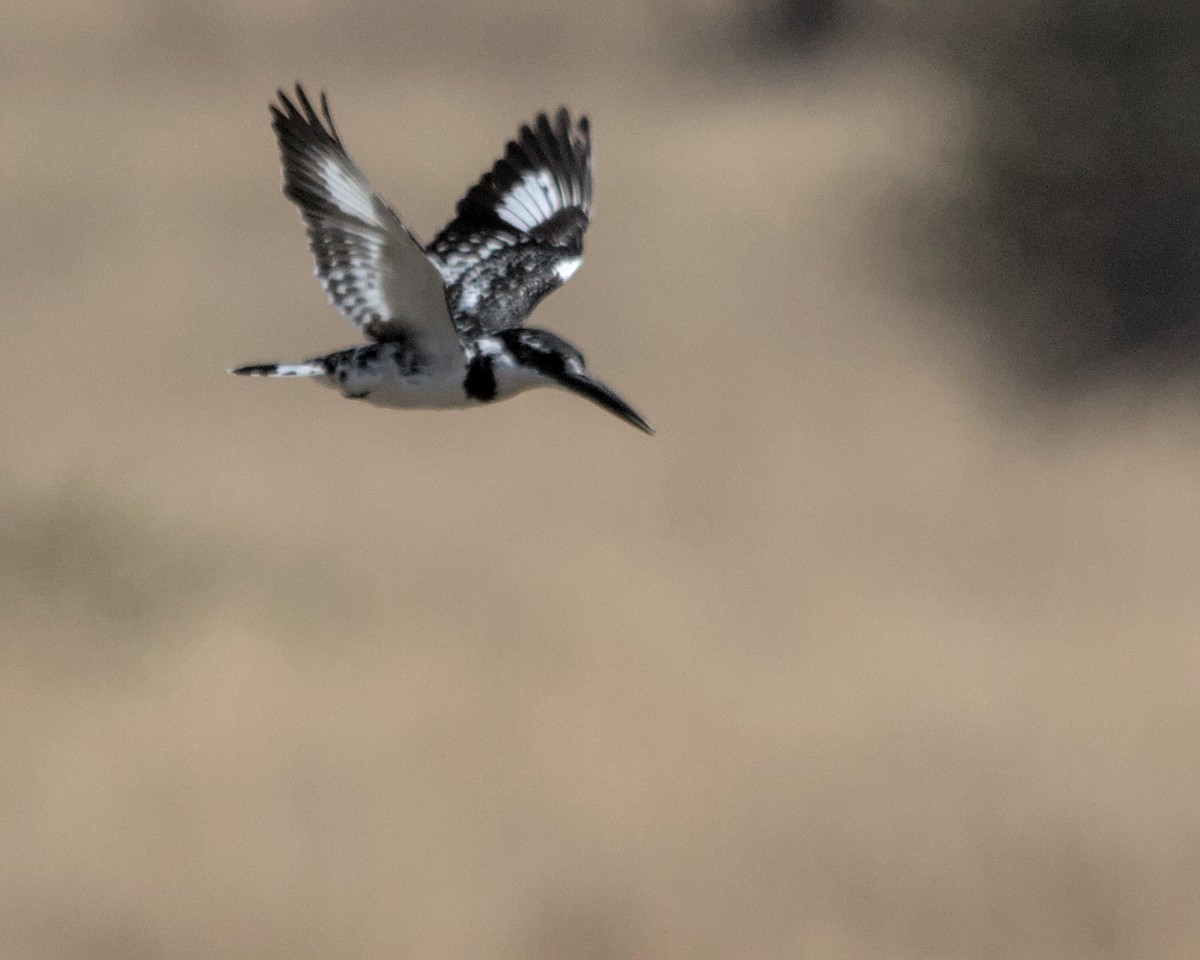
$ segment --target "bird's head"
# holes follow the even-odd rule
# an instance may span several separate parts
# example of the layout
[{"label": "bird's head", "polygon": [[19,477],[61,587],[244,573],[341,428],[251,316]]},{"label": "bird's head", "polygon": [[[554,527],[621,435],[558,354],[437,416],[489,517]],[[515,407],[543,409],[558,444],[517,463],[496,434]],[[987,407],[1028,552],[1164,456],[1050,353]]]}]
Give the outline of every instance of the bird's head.
[{"label": "bird's head", "polygon": [[582,354],[565,340],[547,331],[522,327],[502,331],[490,339],[483,352],[490,357],[490,372],[493,377],[497,397],[507,397],[537,386],[558,386],[593,402],[648,434],[653,434],[653,430],[647,421],[613,391],[589,373]]}]

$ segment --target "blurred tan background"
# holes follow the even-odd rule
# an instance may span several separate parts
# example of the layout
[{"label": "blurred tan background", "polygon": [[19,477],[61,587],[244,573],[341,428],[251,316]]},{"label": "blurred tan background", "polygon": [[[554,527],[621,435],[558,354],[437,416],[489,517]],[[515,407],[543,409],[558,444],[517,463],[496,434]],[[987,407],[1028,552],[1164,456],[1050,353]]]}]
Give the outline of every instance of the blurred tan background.
[{"label": "blurred tan background", "polygon": [[[1114,323],[1139,332],[1165,311],[1137,296],[1131,313],[1112,298],[1131,288],[1094,253],[1131,215],[1070,207],[1082,165],[1126,155],[1094,141],[1055,140],[1079,116],[1123,146],[1147,147],[1085,194],[1103,205],[1136,175],[1186,243],[1196,222],[1195,118],[1169,104],[1187,101],[1192,13],[1147,39],[1127,23],[1071,35],[1102,63],[1141,63],[1132,77],[1060,86],[1052,6],[1019,3],[995,21],[956,3],[734,4],[730,0],[9,4],[0,38],[0,956],[16,960],[153,958],[1066,958],[1200,957],[1200,410],[1187,362],[1191,287],[1154,288],[1178,309],[1165,336],[1107,353]],[[586,264],[534,319],[580,345],[599,374],[646,414],[652,440],[584,402],[546,391],[468,414],[382,412],[300,382],[234,381],[232,364],[295,358],[353,343],[355,332],[323,302],[294,209],[283,198],[265,104],[288,83],[328,89],[341,133],[374,184],[428,238],[523,119],[565,101],[595,124],[597,199]],[[1002,138],[991,80],[1021,77]],[[1056,143],[1061,185],[1025,181]],[[1110,111],[1125,96],[1125,119],[1161,107],[1141,136]],[[1047,217],[1037,197],[1065,197],[1066,214]],[[1155,77],[1185,99],[1155,100]]]}]

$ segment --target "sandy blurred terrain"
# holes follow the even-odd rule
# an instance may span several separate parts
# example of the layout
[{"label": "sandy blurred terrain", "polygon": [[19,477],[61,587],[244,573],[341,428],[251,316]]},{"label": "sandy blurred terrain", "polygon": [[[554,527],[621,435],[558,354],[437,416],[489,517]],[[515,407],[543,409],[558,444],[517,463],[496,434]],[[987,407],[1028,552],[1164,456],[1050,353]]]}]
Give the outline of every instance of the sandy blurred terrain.
[{"label": "sandy blurred terrain", "polygon": [[[966,98],[934,70],[874,40],[777,67],[712,52],[731,10],[721,3],[489,4],[249,4],[69,2],[12,5],[0,45],[2,326],[0,522],[0,955],[17,960],[244,958],[1022,958],[1167,960],[1200,956],[1200,512],[1197,403],[1182,388],[1147,399],[1114,389],[1061,410],[1023,402],[989,364],[988,343],[956,333],[954,306],[904,294],[913,251],[896,248],[897,196],[937,190],[958,173]],[[355,342],[315,285],[297,214],[284,199],[265,105],[275,87],[297,79],[329,90],[340,132],[376,186],[428,238],[522,119],[561,100],[592,114],[598,158],[597,208],[584,270],[538,309],[535,321],[579,343],[593,367],[658,427],[651,440],[581,401],[547,391],[469,414],[379,412],[303,383],[232,380],[234,363],[302,357]]]}]

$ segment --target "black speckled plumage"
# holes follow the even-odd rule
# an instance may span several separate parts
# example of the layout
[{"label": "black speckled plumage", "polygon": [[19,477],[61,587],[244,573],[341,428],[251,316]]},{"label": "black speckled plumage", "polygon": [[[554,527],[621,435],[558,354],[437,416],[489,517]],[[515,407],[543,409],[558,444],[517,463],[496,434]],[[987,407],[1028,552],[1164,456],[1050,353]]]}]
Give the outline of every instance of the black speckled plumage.
[{"label": "black speckled plumage", "polygon": [[544,296],[561,285],[582,259],[584,234],[589,223],[593,189],[590,126],[585,116],[573,124],[569,112],[561,107],[552,119],[540,113],[533,124],[522,127],[517,138],[508,143],[504,154],[458,203],[456,215],[428,247],[447,284],[447,299],[455,324],[463,336],[481,336],[520,325]]}]

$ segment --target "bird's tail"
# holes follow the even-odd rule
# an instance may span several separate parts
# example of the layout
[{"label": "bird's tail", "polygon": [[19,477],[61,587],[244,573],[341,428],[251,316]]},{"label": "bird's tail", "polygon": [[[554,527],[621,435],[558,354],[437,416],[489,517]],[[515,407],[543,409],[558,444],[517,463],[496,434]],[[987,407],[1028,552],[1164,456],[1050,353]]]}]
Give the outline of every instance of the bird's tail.
[{"label": "bird's tail", "polygon": [[304,377],[324,376],[329,373],[328,369],[322,364],[311,362],[294,364],[270,363],[246,365],[228,371],[234,375],[277,377],[299,376]]}]

